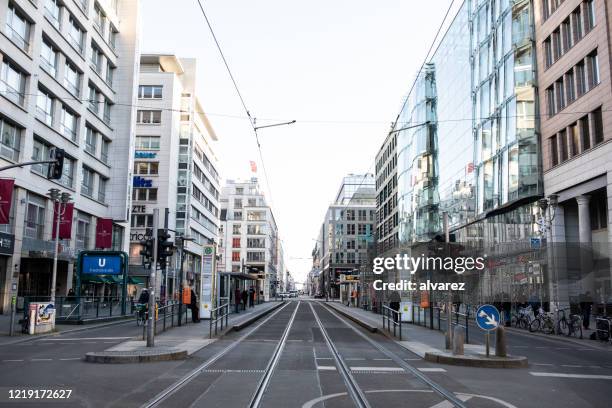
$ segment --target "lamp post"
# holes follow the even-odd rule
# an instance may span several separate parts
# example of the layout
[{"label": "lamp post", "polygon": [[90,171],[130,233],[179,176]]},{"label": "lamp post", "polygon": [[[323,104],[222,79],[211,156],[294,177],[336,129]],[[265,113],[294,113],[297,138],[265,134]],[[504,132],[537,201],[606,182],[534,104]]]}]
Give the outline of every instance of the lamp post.
[{"label": "lamp post", "polygon": [[552,223],[555,217],[556,209],[558,202],[558,194],[552,194],[546,198],[539,199],[537,203],[540,210],[540,217],[537,221],[541,238],[546,234],[547,238],[547,255],[549,268],[551,272],[549,278],[553,286],[553,303],[555,308],[554,321],[555,324],[554,331],[558,335],[558,313],[559,305],[558,282],[558,277],[554,262],[553,246]]},{"label": "lamp post", "polygon": [[54,201],[54,208],[57,204],[57,213],[55,231],[54,254],[51,288],[50,303],[55,306],[57,273],[57,267],[59,247],[59,236],[61,217],[65,213],[66,205],[70,200],[71,198],[70,194],[65,192],[60,192],[60,190],[52,187],[49,191],[48,196]]}]

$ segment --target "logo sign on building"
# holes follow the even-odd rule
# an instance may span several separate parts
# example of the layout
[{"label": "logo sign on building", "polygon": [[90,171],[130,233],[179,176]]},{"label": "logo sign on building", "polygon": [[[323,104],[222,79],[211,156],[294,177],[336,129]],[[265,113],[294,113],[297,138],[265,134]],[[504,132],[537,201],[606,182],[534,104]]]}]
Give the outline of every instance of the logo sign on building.
[{"label": "logo sign on building", "polygon": [[81,274],[102,275],[118,275],[122,274],[122,257],[119,255],[87,254],[82,257],[81,264]]},{"label": "logo sign on building", "polygon": [[10,216],[13,193],[14,185],[14,179],[0,179],[0,224],[10,224]]},{"label": "logo sign on building", "polygon": [[0,232],[0,254],[11,255],[13,254],[14,248],[14,235]]},{"label": "logo sign on building", "polygon": [[201,278],[200,315],[201,318],[210,318],[210,311],[212,307],[213,297],[213,273],[214,267],[215,249],[213,245],[204,245],[203,251],[202,268]]},{"label": "logo sign on building", "polygon": [[476,313],[476,322],[479,327],[483,330],[488,331],[495,330],[500,323],[500,314],[496,307],[487,304],[479,307]]},{"label": "logo sign on building", "polygon": [[152,159],[156,158],[156,154],[155,152],[141,151],[136,151],[135,154],[135,158],[142,159]]},{"label": "logo sign on building", "polygon": [[55,239],[56,233],[56,229],[58,210],[59,206],[60,225],[59,223],[59,239],[71,239],[72,228],[72,224],[74,208],[74,203],[69,203],[61,204],[55,201],[54,206],[54,211],[52,233],[52,238]]},{"label": "logo sign on building", "polygon": [[146,205],[133,205],[132,209],[132,213],[135,214],[145,214],[147,209],[146,210]]},{"label": "logo sign on building", "polygon": [[96,228],[96,248],[103,249],[107,249],[112,247],[113,220],[108,218],[98,218]]},{"label": "logo sign on building", "polygon": [[136,188],[148,188],[152,187],[152,180],[150,179],[146,179],[142,177],[138,176],[134,176],[133,179],[133,187]]}]

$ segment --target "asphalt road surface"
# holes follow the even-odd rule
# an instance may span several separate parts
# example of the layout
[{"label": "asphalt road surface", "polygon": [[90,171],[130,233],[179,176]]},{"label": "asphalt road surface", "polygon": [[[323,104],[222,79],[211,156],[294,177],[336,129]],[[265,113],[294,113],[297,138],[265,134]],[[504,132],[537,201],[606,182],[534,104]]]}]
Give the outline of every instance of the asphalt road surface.
[{"label": "asphalt road surface", "polygon": [[[612,396],[612,352],[528,335],[511,335],[509,342],[512,353],[528,355],[531,365],[526,369],[487,369],[447,366],[428,363],[384,336],[367,332],[331,311],[319,302],[296,299],[244,330],[226,336],[183,361],[137,364],[110,365],[86,363],[81,359],[87,351],[103,350],[138,334],[141,329],[130,323],[29,341],[0,348],[0,406],[117,407],[268,407],[272,408],[301,407],[431,407],[440,408],[456,406],[479,407],[609,407]],[[17,401],[8,399],[10,389],[72,389],[71,398],[59,401]]]}]

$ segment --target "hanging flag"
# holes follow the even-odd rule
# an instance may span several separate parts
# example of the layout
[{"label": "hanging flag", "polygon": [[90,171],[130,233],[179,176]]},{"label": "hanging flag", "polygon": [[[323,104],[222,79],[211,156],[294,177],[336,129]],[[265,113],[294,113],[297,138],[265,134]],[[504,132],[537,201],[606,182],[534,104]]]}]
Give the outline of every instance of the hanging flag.
[{"label": "hanging flag", "polygon": [[107,249],[112,247],[113,220],[109,218],[97,218],[96,235],[96,242],[95,247],[99,249]]},{"label": "hanging flag", "polygon": [[255,161],[250,161],[250,167],[252,172],[255,173],[257,172],[257,165]]},{"label": "hanging flag", "polygon": [[14,186],[14,179],[0,179],[0,224],[10,224],[10,214],[12,202],[12,198]]},{"label": "hanging flag", "polygon": [[[71,239],[72,221],[74,209],[74,203],[66,203],[61,205],[60,217],[59,234],[59,239]],[[54,213],[53,222],[52,239],[55,239],[56,235],[57,221],[58,208],[58,204],[56,201],[54,204]]]}]

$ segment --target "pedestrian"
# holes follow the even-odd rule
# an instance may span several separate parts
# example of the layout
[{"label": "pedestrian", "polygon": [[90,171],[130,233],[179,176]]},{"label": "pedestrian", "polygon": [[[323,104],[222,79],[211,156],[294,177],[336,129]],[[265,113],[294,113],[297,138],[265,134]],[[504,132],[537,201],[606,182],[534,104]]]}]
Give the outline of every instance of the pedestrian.
[{"label": "pedestrian", "polygon": [[200,322],[199,311],[198,300],[197,295],[194,290],[193,288],[194,287],[190,288],[191,293],[190,296],[190,307],[192,315],[192,322],[194,323],[198,323]]},{"label": "pedestrian", "polygon": [[[390,304],[390,308],[396,312],[399,312],[401,298],[398,291],[392,291],[390,295],[389,300]],[[398,321],[398,313],[393,313],[393,317],[394,321]]]},{"label": "pedestrian", "polygon": [[242,301],[243,305],[243,310],[246,310],[248,299],[248,292],[245,290],[243,290],[241,294]]},{"label": "pedestrian", "polygon": [[589,329],[590,325],[590,319],[592,304],[592,300],[590,291],[587,291],[585,295],[584,293],[583,299],[580,305],[581,307],[583,324],[583,328],[587,330]]},{"label": "pedestrian", "polygon": [[252,285],[249,290],[249,307],[254,307],[255,295],[255,291]]},{"label": "pedestrian", "polygon": [[241,293],[239,288],[237,286],[234,292],[235,311],[235,313],[239,313],[239,307],[241,300]]},{"label": "pedestrian", "polygon": [[145,288],[141,291],[138,301],[139,304],[148,304],[149,300],[149,294],[148,289]]}]

